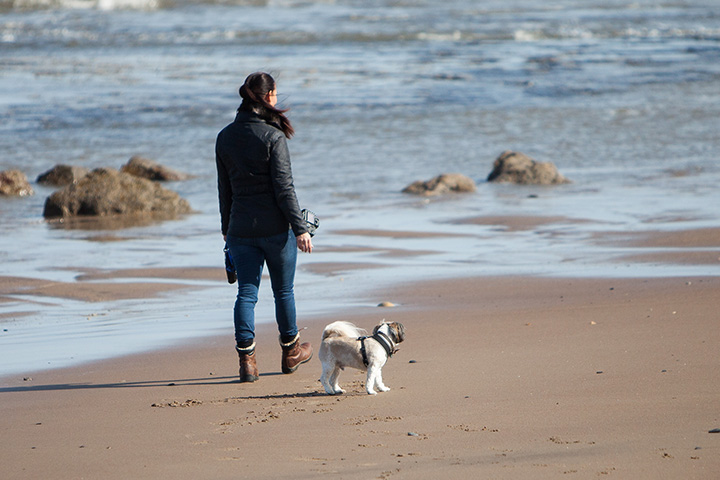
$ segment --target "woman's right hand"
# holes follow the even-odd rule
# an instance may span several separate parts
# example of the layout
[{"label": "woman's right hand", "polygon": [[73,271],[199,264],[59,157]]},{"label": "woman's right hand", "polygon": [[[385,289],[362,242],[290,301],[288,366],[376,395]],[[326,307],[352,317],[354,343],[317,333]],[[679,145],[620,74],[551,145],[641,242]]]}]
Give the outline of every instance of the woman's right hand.
[{"label": "woman's right hand", "polygon": [[312,253],[313,247],[311,237],[308,233],[304,233],[296,237],[297,245],[298,249],[306,253]]}]

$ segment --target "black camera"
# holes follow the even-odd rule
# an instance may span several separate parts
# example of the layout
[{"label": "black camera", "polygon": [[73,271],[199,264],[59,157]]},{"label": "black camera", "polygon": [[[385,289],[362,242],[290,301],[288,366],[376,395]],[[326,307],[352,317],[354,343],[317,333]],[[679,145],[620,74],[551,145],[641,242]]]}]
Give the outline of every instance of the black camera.
[{"label": "black camera", "polygon": [[306,209],[302,209],[301,213],[306,224],[309,233],[312,238],[316,231],[319,226],[320,221],[314,212],[310,211]]},{"label": "black camera", "polygon": [[224,250],[225,262],[225,266],[228,283],[231,284],[236,283],[237,279],[236,269],[233,262],[232,256],[229,249],[227,245],[225,245]]}]

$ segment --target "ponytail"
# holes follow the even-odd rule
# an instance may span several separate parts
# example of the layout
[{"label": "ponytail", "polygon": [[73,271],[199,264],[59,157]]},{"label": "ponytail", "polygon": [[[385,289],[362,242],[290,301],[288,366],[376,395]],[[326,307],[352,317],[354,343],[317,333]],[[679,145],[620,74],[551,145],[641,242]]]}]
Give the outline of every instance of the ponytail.
[{"label": "ponytail", "polygon": [[257,72],[248,76],[243,85],[239,88],[239,93],[243,100],[237,111],[246,111],[255,113],[267,122],[271,123],[278,127],[288,139],[294,135],[294,129],[289,120],[284,114],[288,109],[278,109],[267,102],[266,98],[268,94],[277,88],[274,79],[269,74],[262,72]]}]

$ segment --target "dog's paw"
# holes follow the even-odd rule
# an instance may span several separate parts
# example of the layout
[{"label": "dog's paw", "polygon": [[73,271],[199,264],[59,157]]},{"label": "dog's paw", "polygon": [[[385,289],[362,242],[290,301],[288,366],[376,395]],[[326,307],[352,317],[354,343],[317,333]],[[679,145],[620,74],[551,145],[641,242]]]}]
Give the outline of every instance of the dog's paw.
[{"label": "dog's paw", "polygon": [[367,393],[370,395],[378,395],[376,394],[378,393],[373,390],[367,390]]},{"label": "dog's paw", "polygon": [[329,387],[325,387],[325,390],[327,394],[332,395],[338,395],[346,393],[346,391],[339,387],[333,388]]},{"label": "dog's paw", "polygon": [[376,387],[382,392],[386,392],[390,390],[390,387],[388,387],[384,385]]}]

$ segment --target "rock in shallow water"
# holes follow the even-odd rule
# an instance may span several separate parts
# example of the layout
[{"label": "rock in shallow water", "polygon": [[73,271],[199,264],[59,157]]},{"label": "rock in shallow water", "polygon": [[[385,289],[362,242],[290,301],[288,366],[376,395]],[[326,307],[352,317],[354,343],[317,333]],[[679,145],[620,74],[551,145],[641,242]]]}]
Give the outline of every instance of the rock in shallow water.
[{"label": "rock in shallow water", "polygon": [[476,192],[476,187],[475,182],[467,176],[457,173],[442,174],[427,181],[416,181],[404,188],[401,192],[406,193],[428,196],[439,195],[452,192]]},{"label": "rock in shallow water", "polygon": [[190,175],[176,171],[161,165],[149,159],[138,156],[133,156],[125,165],[121,167],[121,172],[127,173],[139,177],[155,181],[177,181],[190,179]]},{"label": "rock in shallow water", "polygon": [[59,164],[46,172],[38,176],[37,181],[39,183],[56,186],[63,186],[75,183],[89,173],[89,168]]},{"label": "rock in shallow water", "polygon": [[74,184],[68,186],[52,194],[46,201],[43,216],[49,218],[84,216],[97,216],[139,214],[161,215],[170,218],[177,215],[192,212],[189,203],[177,194],[149,180],[137,177],[108,168],[100,168],[94,170]]},{"label": "rock in shallow water", "polygon": [[0,172],[0,196],[25,196],[32,195],[34,192],[27,179],[26,175],[22,172],[18,170],[8,170]]},{"label": "rock in shallow water", "polygon": [[490,182],[523,184],[538,184],[542,185],[563,184],[570,183],[569,180],[559,173],[555,165],[550,162],[537,162],[530,157],[522,153],[510,151],[505,151],[498,156],[494,163],[492,172],[488,176],[487,180]]}]

